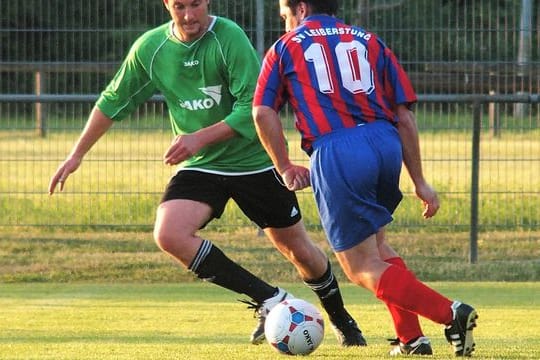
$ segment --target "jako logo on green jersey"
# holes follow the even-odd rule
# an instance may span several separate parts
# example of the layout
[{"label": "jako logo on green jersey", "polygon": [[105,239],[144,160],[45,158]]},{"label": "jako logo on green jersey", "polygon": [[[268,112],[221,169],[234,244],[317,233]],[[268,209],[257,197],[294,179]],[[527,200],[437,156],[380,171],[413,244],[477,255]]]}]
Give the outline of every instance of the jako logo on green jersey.
[{"label": "jako logo on green jersey", "polygon": [[202,110],[207,110],[211,108],[216,105],[219,105],[222,97],[221,92],[222,85],[218,85],[216,86],[211,86],[200,88],[199,89],[201,92],[208,96],[208,97],[202,99],[188,100],[179,100],[179,104],[182,108],[193,111]]}]

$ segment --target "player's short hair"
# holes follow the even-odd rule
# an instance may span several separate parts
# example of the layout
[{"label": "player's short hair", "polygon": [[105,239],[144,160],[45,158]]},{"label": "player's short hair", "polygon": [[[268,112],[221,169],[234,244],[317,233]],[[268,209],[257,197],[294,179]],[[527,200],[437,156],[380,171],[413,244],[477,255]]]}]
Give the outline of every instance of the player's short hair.
[{"label": "player's short hair", "polygon": [[339,5],[339,0],[287,0],[287,6],[293,10],[301,2],[308,4],[311,8],[313,13],[333,15],[336,15]]}]

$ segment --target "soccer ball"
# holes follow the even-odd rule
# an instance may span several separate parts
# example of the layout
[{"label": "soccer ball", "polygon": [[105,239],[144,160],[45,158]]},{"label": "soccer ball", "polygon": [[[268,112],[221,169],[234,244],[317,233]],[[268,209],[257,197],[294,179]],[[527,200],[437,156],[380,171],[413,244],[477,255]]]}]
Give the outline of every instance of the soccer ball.
[{"label": "soccer ball", "polygon": [[324,335],[324,321],[322,315],[316,307],[310,303],[301,299],[294,298],[282,301],[271,310],[267,316],[265,322],[265,335],[269,344],[280,353],[290,355],[307,355],[314,351],[322,342]]}]

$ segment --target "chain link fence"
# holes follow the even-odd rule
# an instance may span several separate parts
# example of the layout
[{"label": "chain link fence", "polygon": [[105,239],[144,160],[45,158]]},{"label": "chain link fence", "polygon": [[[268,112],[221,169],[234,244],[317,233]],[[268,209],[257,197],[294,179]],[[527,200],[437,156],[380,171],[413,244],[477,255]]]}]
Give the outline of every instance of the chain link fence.
[{"label": "chain link fence", "polygon": [[[426,225],[420,215],[420,206],[405,173],[402,181],[405,198],[396,215],[394,229],[412,231],[469,231],[473,234],[495,231],[526,231],[537,242],[540,219],[540,118],[538,91],[540,84],[539,2],[530,0],[435,0],[342,0],[338,16],[379,34],[398,56],[409,73],[420,99],[415,109],[420,130],[425,172],[429,180],[439,191],[442,201],[441,213]],[[170,20],[162,2],[157,0],[113,1],[105,0],[85,1],[30,0],[3,4],[0,34],[0,228],[13,228],[21,226],[120,229],[151,229],[155,209],[165,185],[174,170],[163,165],[160,158],[171,139],[167,111],[158,94],[129,118],[114,127],[92,150],[79,170],[69,180],[64,193],[50,198],[46,193],[49,178],[75,142],[99,93],[109,81],[135,38],[150,28]],[[278,1],[211,1],[211,13],[233,19],[242,26],[261,55],[284,30],[278,15]],[[222,230],[250,225],[233,205],[229,204],[226,215],[211,226]],[[319,229],[318,217],[309,190],[299,193],[307,226]],[[305,155],[300,151],[296,134],[291,130],[291,150],[295,159],[307,163]],[[291,127],[290,115],[285,114],[287,126]]]}]

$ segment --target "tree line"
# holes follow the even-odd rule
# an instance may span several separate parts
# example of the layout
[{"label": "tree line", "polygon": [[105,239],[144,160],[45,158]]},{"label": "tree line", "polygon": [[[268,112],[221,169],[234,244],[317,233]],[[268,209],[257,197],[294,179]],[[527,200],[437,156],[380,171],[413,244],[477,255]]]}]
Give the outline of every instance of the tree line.
[{"label": "tree line", "polygon": [[[455,0],[388,0],[384,1],[362,0],[344,0],[340,8],[339,17],[377,33],[390,45],[410,70],[421,71],[426,63],[449,62],[495,62],[504,63],[515,62],[518,50],[521,2],[516,0],[477,0],[473,1]],[[3,6],[3,15],[0,20],[0,62],[120,62],[133,40],[143,32],[170,19],[160,0],[70,0],[30,0],[18,2],[8,1]],[[264,6],[264,43],[266,48],[284,31],[278,15],[277,1],[235,0],[226,1],[212,0],[210,9],[214,14],[226,16],[238,22],[255,44],[257,21],[255,14],[258,4]],[[1,72],[1,93],[26,92],[31,91],[24,75]],[[77,79],[59,79],[58,84],[66,91],[97,91],[103,84],[83,86],[84,76]],[[539,62],[538,11],[533,11],[532,51],[530,61]],[[533,9],[538,9],[540,0],[533,0]]]}]

